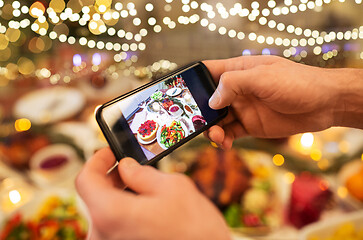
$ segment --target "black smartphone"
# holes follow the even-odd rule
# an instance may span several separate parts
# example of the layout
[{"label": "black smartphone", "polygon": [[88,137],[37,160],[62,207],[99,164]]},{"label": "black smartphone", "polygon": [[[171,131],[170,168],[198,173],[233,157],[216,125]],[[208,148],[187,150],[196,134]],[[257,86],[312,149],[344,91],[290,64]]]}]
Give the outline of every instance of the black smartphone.
[{"label": "black smartphone", "polygon": [[215,90],[216,86],[206,66],[201,62],[195,62],[177,70],[157,80],[151,82],[106,103],[99,107],[96,113],[96,119],[117,160],[126,157],[131,157],[137,160],[141,164],[152,164],[159,160],[180,146],[215,124],[227,115],[227,108],[216,110],[211,109],[208,104],[209,99]]}]

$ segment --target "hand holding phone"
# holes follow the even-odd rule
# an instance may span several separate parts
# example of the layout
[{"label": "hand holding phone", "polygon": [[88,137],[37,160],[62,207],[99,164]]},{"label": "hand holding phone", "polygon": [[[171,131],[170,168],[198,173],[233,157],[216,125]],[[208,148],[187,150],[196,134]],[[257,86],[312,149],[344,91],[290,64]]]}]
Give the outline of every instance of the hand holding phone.
[{"label": "hand holding phone", "polygon": [[215,124],[227,114],[227,108],[216,110],[211,109],[208,104],[209,99],[216,88],[215,84],[207,68],[200,61],[189,65],[171,73],[164,77],[149,83],[104,104],[97,110],[96,117],[98,123],[104,135],[117,159],[125,157],[133,157],[141,164],[151,164],[159,160],[180,146]]}]

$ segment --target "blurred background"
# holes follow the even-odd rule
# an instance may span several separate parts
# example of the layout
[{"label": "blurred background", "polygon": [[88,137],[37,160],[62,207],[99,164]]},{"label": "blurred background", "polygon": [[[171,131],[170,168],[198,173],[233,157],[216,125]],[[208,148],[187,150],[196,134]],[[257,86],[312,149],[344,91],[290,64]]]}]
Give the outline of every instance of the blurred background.
[{"label": "blurred background", "polygon": [[[226,58],[244,55],[278,55],[303,64],[332,68],[348,67],[363,68],[363,0],[270,0],[266,1],[236,0],[223,1],[163,0],[156,1],[136,0],[86,0],[16,1],[0,0],[0,239],[85,239],[89,224],[89,218],[84,206],[76,194],[73,180],[85,161],[97,150],[107,145],[94,119],[94,111],[97,106],[192,61],[207,59]],[[363,239],[363,130],[340,128],[333,128],[322,132],[299,134],[286,139],[267,140],[248,138],[237,141],[231,151],[222,151],[202,137],[198,137],[158,163],[158,167],[165,172],[181,172],[190,176],[202,192],[214,202],[224,215],[236,239]]]}]

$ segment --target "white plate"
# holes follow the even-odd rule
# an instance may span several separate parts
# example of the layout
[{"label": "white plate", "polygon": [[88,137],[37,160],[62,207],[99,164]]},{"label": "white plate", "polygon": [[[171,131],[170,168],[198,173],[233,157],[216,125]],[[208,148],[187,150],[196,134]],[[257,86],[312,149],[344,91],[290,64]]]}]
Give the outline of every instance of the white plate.
[{"label": "white plate", "polygon": [[40,125],[45,124],[52,123],[69,118],[73,116],[79,112],[83,107],[85,103],[85,99],[82,93],[76,89],[56,86],[56,87],[45,88],[31,92],[23,96],[16,102],[13,113],[18,118],[28,118],[32,123]]},{"label": "white plate", "polygon": [[[161,124],[160,123],[159,129],[158,129],[156,138],[158,143],[162,148],[166,150],[167,149],[168,149],[165,145],[160,142],[161,140],[161,130],[165,124],[167,127],[170,126],[173,121],[174,120],[170,120],[165,123]],[[179,121],[185,133],[185,134],[184,138],[188,136],[189,134],[188,130],[184,123],[180,121]]]},{"label": "white plate", "polygon": [[175,87],[170,89],[165,93],[169,96],[172,97],[179,95],[182,91],[182,89],[177,87]]},{"label": "white plate", "polygon": [[354,212],[348,213],[343,213],[338,215],[334,217],[331,217],[325,220],[320,221],[316,223],[308,225],[301,230],[299,236],[299,240],[307,240],[314,236],[320,239],[326,239],[330,238],[339,227],[343,224],[347,223],[351,223],[355,226],[356,232],[363,228],[363,210]]},{"label": "white plate", "polygon": [[156,137],[149,141],[145,141],[141,139],[139,134],[137,134],[137,139],[139,143],[146,145],[151,143],[155,141],[156,139]]},{"label": "white plate", "polygon": [[[192,116],[196,115],[194,110],[187,104],[184,104],[184,110],[188,116]],[[188,106],[192,112],[188,111],[186,108],[186,106]]]}]

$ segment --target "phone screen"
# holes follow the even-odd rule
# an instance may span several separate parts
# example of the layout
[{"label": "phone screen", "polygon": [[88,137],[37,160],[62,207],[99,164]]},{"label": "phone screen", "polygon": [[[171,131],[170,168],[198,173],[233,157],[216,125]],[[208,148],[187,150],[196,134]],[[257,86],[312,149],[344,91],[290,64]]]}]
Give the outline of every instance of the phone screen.
[{"label": "phone screen", "polygon": [[[104,109],[103,118],[107,117],[109,127],[114,136],[113,137],[118,143],[121,152],[127,152],[127,156],[133,157],[142,163],[153,160],[179,145],[183,142],[204,130],[208,124],[214,121],[221,115],[220,111],[216,111],[208,107],[208,101],[214,90],[213,86],[206,78],[205,72],[200,64],[175,74],[124,97]],[[110,121],[113,117],[114,121]]]}]

